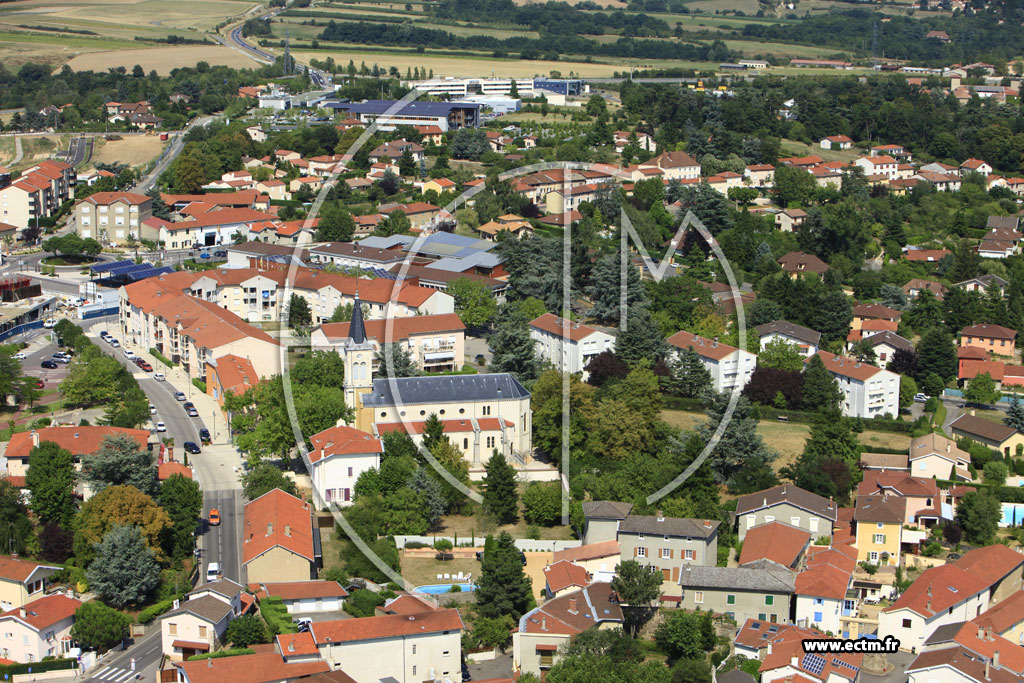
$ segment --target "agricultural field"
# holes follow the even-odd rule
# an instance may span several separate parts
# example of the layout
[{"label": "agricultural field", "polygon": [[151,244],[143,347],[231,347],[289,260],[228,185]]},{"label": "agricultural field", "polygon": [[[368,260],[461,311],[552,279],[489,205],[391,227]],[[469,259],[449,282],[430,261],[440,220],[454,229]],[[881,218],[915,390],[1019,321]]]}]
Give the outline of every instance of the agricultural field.
[{"label": "agricultural field", "polygon": [[[19,0],[0,5],[0,53],[6,66],[15,65],[29,61],[45,61],[58,65],[84,55],[134,49],[147,46],[146,40],[164,39],[171,35],[197,40],[204,39],[207,32],[230,18],[239,16],[260,5],[246,0],[186,0],[170,3],[165,0],[86,0],[71,2],[64,0]],[[136,62],[114,59],[107,53],[101,67],[122,65],[133,66]],[[225,54],[219,58],[212,56],[207,61],[230,64]],[[185,60],[174,59],[177,67]],[[98,68],[76,66],[72,68]]]},{"label": "agricultural field", "polygon": [[159,135],[146,135],[124,135],[121,140],[107,141],[98,136],[95,141],[92,163],[123,163],[134,167],[147,165],[161,153],[167,142],[162,142]]},{"label": "agricultural field", "polygon": [[126,49],[90,53],[78,55],[69,61],[70,67],[75,70],[104,70],[110,67],[123,66],[129,69],[138,64],[147,72],[155,69],[159,75],[167,76],[175,68],[193,66],[200,61],[205,61],[212,65],[223,65],[236,68],[251,68],[255,66],[254,62],[240,52],[225,46],[216,45],[202,46],[192,45],[188,46],[158,47]]}]

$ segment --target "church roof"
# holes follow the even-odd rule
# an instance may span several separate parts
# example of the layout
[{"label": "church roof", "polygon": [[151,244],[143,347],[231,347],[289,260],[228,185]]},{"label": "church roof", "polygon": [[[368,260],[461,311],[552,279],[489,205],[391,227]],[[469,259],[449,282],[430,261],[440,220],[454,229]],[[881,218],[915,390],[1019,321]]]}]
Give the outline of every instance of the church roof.
[{"label": "church roof", "polygon": [[357,296],[354,301],[352,317],[349,327],[349,335],[355,344],[363,344],[366,340],[366,333],[361,308],[361,303]]},{"label": "church roof", "polygon": [[362,395],[363,406],[381,407],[402,404],[418,404],[456,401],[463,402],[494,400],[518,400],[530,397],[530,392],[511,375],[506,373],[489,374],[392,378],[378,378],[373,381],[372,392]]}]

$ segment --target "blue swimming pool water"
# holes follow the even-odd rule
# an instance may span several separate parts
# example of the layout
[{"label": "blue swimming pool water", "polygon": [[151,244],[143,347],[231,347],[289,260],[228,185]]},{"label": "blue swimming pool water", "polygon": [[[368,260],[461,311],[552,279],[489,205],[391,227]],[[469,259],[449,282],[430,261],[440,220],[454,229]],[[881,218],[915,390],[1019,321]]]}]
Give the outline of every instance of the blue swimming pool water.
[{"label": "blue swimming pool water", "polygon": [[414,588],[412,592],[435,595],[447,593],[451,592],[451,588],[456,585],[460,587],[462,592],[466,592],[475,591],[477,587],[475,584],[467,583],[449,583],[447,584],[442,584],[426,585]]}]

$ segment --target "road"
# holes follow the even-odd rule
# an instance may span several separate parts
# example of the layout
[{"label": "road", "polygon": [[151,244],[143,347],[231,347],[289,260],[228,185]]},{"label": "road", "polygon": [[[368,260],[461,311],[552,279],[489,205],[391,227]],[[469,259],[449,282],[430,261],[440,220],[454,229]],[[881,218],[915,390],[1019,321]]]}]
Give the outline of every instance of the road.
[{"label": "road", "polygon": [[[199,584],[205,583],[206,568],[210,562],[219,562],[223,576],[241,583],[241,523],[243,503],[236,469],[240,459],[227,439],[227,430],[223,420],[215,417],[216,404],[185,379],[181,370],[169,369],[142,349],[132,348],[133,352],[143,355],[157,370],[167,374],[167,381],[156,381],[153,373],[145,373],[124,356],[124,347],[114,348],[98,338],[99,332],[105,329],[119,339],[117,316],[109,316],[101,320],[78,321],[97,346],[120,362],[131,371],[156,410],[152,418],[153,426],[158,421],[165,422],[167,432],[155,435],[173,440],[175,460],[182,461],[184,454],[180,446],[186,441],[199,442],[198,430],[205,425],[213,434],[215,445],[203,445],[203,453],[188,456],[195,477],[203,489],[204,498],[203,521],[198,525],[200,562]],[[141,673],[144,679],[151,681],[161,656],[160,630],[155,630],[131,645],[125,652],[105,657],[83,680],[121,683],[132,678],[131,659],[135,660],[135,671]],[[195,402],[201,414],[211,416],[211,420],[189,417],[174,394],[179,391],[185,392],[187,400]],[[212,528],[206,521],[211,508],[219,508],[222,523]]]},{"label": "road", "polygon": [[15,136],[15,156],[10,163],[11,167],[12,166],[20,162],[23,157],[23,147],[22,140],[21,136]]},{"label": "road", "polygon": [[145,194],[151,190],[159,176],[182,151],[184,144],[185,133],[194,126],[204,126],[219,116],[204,116],[196,119],[182,132],[171,134],[171,142],[164,151],[154,167],[144,178],[140,179],[133,189],[136,193]]},{"label": "road", "polygon": [[69,150],[65,161],[76,168],[87,160],[87,154],[91,152],[92,141],[85,137],[80,136],[71,138],[69,145]]},{"label": "road", "polygon": [[[246,42],[242,34],[243,24],[239,24],[228,33],[228,38],[235,47],[254,60],[263,63],[272,63],[276,60],[276,56]],[[330,81],[325,73],[316,69],[307,66],[312,83],[316,88],[321,89],[329,87]],[[268,19],[276,15],[281,10],[275,10],[259,17],[261,19]]]}]

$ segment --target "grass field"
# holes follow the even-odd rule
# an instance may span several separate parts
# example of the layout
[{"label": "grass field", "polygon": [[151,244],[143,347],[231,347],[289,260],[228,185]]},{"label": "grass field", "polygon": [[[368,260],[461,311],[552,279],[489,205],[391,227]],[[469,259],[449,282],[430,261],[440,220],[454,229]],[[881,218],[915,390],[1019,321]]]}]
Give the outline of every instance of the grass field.
[{"label": "grass field", "polygon": [[[810,433],[810,425],[763,420],[758,423],[757,431],[768,446],[778,452],[779,456],[773,464],[773,469],[778,470],[794,461],[803,450]],[[910,438],[903,434],[866,430],[859,435],[859,441],[867,447],[909,448]],[[662,412],[661,417],[670,425],[690,430],[696,425],[705,421],[704,414],[682,411],[668,410]]]},{"label": "grass field", "polygon": [[29,166],[36,162],[50,157],[55,150],[66,149],[69,137],[60,135],[47,135],[45,136],[21,136],[23,152],[23,157],[16,165],[9,162],[15,157],[15,141],[10,138],[5,138],[0,144],[0,165],[6,166],[11,170],[20,170]]},{"label": "grass field", "polygon": [[113,163],[118,162],[127,164],[131,166],[141,166],[147,164],[158,156],[167,142],[161,142],[158,135],[129,135],[115,141],[107,141],[97,138],[92,161],[94,163]]},{"label": "grass field", "polygon": [[816,155],[827,161],[851,162],[860,156],[860,152],[855,148],[847,150],[826,150],[821,148],[819,144],[808,144],[798,141],[787,139],[782,139],[780,147],[787,152],[787,156],[791,151],[793,156],[803,156]]},{"label": "grass field", "polygon": [[69,65],[73,70],[89,70],[104,71],[110,67],[123,66],[130,69],[138,63],[147,72],[155,69],[159,75],[167,75],[175,68],[193,66],[199,61],[205,61],[213,65],[224,65],[236,68],[252,68],[257,64],[241,53],[225,46],[193,46],[158,47],[127,49],[81,54],[70,60]]}]

